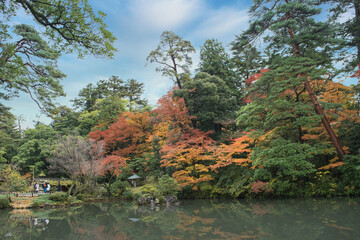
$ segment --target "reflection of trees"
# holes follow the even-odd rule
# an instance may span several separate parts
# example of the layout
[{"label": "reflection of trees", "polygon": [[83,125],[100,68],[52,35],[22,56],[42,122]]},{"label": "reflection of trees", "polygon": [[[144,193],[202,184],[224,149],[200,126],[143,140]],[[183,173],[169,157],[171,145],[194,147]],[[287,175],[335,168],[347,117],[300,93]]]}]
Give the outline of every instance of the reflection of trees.
[{"label": "reflection of trees", "polygon": [[[0,211],[0,239],[77,239],[81,240],[104,239],[108,240],[115,239],[150,239],[167,239],[171,240],[182,239],[191,240],[196,239],[356,239],[360,234],[360,225],[358,219],[360,212],[360,203],[359,199],[349,200],[340,199],[336,200],[321,199],[323,200],[293,200],[237,201],[220,200],[216,201],[185,201],[182,206],[167,208],[163,206],[152,208],[148,206],[139,207],[135,204],[129,203],[113,203],[87,204],[81,207],[73,208],[28,211],[27,214],[11,211]],[[50,220],[45,228],[41,228],[43,221],[39,221],[39,225],[34,224],[34,218]],[[137,222],[132,222],[129,218],[137,219]],[[12,237],[3,237],[10,233]]]}]

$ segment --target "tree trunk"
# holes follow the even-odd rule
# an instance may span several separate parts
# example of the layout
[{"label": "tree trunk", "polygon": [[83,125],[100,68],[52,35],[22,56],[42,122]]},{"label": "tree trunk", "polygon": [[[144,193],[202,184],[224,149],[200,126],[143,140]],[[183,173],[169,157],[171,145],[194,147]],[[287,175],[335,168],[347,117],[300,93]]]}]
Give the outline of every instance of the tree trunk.
[{"label": "tree trunk", "polygon": [[[308,76],[307,79],[304,84],[305,88],[309,95],[314,106],[314,107],[316,114],[320,115],[322,123],[328,134],[330,139],[334,146],[338,154],[339,159],[342,160],[345,154],[345,153],[340,143],[325,114],[321,106],[318,101],[313,89],[312,88]],[[294,55],[296,55],[300,56],[301,54],[300,50],[300,46],[298,42],[294,42],[293,45],[294,51]],[[289,34],[290,38],[294,39],[294,31],[292,28],[288,27],[287,26],[287,30]],[[290,19],[291,17],[290,13],[287,13],[286,16],[287,19]],[[290,0],[284,0],[287,4]],[[358,2],[360,0],[354,0]]]},{"label": "tree trunk", "polygon": [[308,78],[307,80],[304,84],[307,91],[314,106],[315,112],[319,115],[321,116],[321,121],[329,136],[331,141],[333,144],[338,154],[340,160],[341,159],[342,160],[345,154],[341,144],[338,139],[329,122],[321,106],[318,101],[310,84],[310,82]]}]

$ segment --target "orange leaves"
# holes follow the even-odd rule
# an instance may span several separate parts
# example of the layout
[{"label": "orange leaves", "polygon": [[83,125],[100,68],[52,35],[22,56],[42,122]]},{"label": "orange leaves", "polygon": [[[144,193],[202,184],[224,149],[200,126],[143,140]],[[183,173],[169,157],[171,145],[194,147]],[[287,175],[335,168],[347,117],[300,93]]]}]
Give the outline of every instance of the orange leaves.
[{"label": "orange leaves", "polygon": [[217,159],[216,163],[210,166],[211,169],[215,171],[219,168],[227,166],[232,164],[244,166],[248,166],[251,161],[250,162],[251,153],[250,144],[253,140],[252,138],[247,135],[244,135],[244,136],[234,139],[229,145],[221,144],[214,153],[214,154]]},{"label": "orange leaves", "polygon": [[337,167],[346,164],[343,162],[336,162],[334,163],[330,163],[324,166],[319,168],[319,170],[327,170],[331,168],[335,168]]},{"label": "orange leaves", "polygon": [[203,173],[209,172],[209,163],[213,159],[211,155],[215,146],[215,142],[205,133],[197,129],[190,129],[188,132],[182,135],[178,142],[171,144],[169,143],[162,148],[161,152],[163,153],[162,160],[162,166],[169,167],[174,167],[176,170],[173,176],[180,184],[182,187],[190,185],[195,187],[196,184],[203,181],[208,181],[212,179],[211,175]]}]

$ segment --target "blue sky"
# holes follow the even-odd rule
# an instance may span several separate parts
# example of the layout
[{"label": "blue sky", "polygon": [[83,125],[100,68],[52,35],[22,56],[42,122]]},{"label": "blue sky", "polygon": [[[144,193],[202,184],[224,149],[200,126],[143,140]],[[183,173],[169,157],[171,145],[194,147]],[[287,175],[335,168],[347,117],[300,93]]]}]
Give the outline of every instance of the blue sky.
[{"label": "blue sky", "polygon": [[[215,38],[222,42],[224,47],[228,48],[229,43],[234,40],[235,36],[248,26],[248,16],[247,11],[251,3],[249,0],[140,0],[89,0],[95,10],[101,10],[107,14],[106,23],[117,38],[115,45],[118,51],[113,59],[98,59],[89,55],[83,59],[79,59],[74,55],[64,55],[59,59],[58,66],[67,76],[62,82],[67,96],[56,101],[63,105],[72,106],[70,100],[75,98],[80,90],[90,83],[95,83],[100,80],[115,75],[124,80],[132,78],[144,83],[145,87],[144,97],[148,99],[150,104],[155,105],[158,99],[172,87],[172,82],[161,76],[161,73],[155,71],[155,65],[146,63],[146,56],[157,47],[162,32],[168,30],[172,31],[184,39],[191,41],[197,52],[193,56],[193,66],[192,70],[196,69],[199,61],[199,49],[207,39]],[[17,116],[22,115],[25,120],[22,124],[23,128],[32,127],[35,120],[49,124],[51,120],[41,113],[35,103],[26,94],[23,94],[5,104],[12,107],[12,112]],[[17,16],[16,21],[27,23],[31,23],[31,18],[21,13]]]}]

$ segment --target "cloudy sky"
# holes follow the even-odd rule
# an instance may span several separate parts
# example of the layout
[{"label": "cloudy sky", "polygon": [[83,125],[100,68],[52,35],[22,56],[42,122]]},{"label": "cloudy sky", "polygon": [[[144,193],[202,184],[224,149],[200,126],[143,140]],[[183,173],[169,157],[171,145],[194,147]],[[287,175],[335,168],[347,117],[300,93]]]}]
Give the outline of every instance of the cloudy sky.
[{"label": "cloudy sky", "polygon": [[[169,30],[191,42],[197,51],[193,56],[193,69],[197,68],[199,49],[207,39],[214,38],[222,42],[225,48],[229,48],[229,43],[234,40],[235,36],[248,26],[248,16],[247,11],[251,3],[250,0],[142,0],[89,0],[95,10],[100,10],[108,14],[105,21],[117,39],[115,45],[118,50],[113,60],[99,59],[89,56],[82,60],[73,55],[63,55],[58,62],[59,67],[67,76],[62,82],[67,96],[56,101],[63,105],[72,106],[70,100],[75,98],[80,90],[90,83],[95,83],[100,80],[115,75],[124,80],[133,78],[145,84],[145,90],[144,97],[148,99],[150,104],[156,104],[157,100],[172,87],[172,82],[161,76],[161,73],[155,71],[155,65],[146,63],[146,58],[151,51],[156,49],[163,31]],[[50,120],[40,113],[39,109],[29,96],[24,94],[5,104],[12,107],[12,112],[18,116],[22,115],[25,120],[22,125],[23,128],[32,127],[34,121],[40,121],[49,124]],[[16,20],[23,23],[32,21],[28,16],[19,14]]]}]

